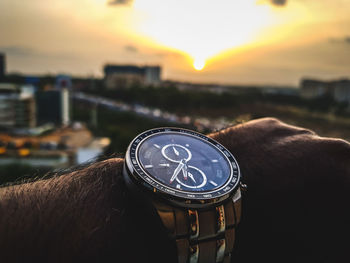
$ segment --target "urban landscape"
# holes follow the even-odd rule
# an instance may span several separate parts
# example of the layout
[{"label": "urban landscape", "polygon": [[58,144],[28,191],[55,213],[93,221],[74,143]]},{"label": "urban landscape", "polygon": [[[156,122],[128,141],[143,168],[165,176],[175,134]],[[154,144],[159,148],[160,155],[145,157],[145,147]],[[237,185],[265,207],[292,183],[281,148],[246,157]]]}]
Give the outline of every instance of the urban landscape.
[{"label": "urban landscape", "polygon": [[[121,116],[145,120],[144,129],[156,126],[180,126],[206,133],[219,130],[257,117],[272,116],[286,119],[289,123],[302,125],[318,131],[326,136],[338,136],[350,140],[349,128],[350,104],[350,80],[346,79],[323,81],[312,79],[302,79],[299,87],[263,86],[259,87],[188,83],[163,80],[161,76],[161,66],[116,65],[105,65],[103,69],[104,75],[103,79],[93,78],[77,78],[68,75],[46,76],[6,74],[6,54],[0,54],[0,128],[0,166],[9,168],[13,175],[13,167],[22,166],[37,175],[41,173],[81,164],[124,151],[129,138],[134,135],[139,129],[130,128],[123,122],[117,123]],[[111,115],[111,119],[115,118],[115,125],[120,127],[125,126],[124,134],[131,133],[125,138],[116,133],[114,137],[106,131],[103,120],[106,111]],[[218,106],[207,107],[205,98],[199,103],[190,101],[185,105],[181,94],[192,97],[199,95],[209,98],[211,104],[218,99]],[[312,124],[311,119],[334,125],[333,129],[325,130]],[[152,92],[162,92],[173,91],[163,98],[153,97]],[[143,98],[150,96],[149,100],[138,100],[138,96],[131,96],[136,91]],[[255,106],[261,115],[253,115]],[[175,102],[176,107],[171,108],[171,101]],[[302,123],[304,117],[309,123]],[[259,105],[265,100],[267,105]],[[122,99],[130,94],[131,98]],[[290,110],[281,109],[282,105]],[[245,110],[246,103],[250,111]],[[23,177],[17,174],[16,178]],[[3,176],[5,181],[8,176]],[[292,112],[298,108],[298,112]]]}]

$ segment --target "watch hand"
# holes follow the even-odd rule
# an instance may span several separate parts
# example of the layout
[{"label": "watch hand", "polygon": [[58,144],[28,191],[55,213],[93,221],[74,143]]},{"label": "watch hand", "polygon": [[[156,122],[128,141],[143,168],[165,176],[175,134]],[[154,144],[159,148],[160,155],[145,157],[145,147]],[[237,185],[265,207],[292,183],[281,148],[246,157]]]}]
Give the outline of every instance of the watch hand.
[{"label": "watch hand", "polygon": [[182,169],[185,164],[185,162],[184,164],[182,159],[181,161],[174,171],[174,172],[170,180],[170,183],[172,183],[175,179],[179,173]]},{"label": "watch hand", "polygon": [[174,151],[174,153],[178,156],[179,156],[179,152],[176,150],[174,146],[172,147]]},{"label": "watch hand", "polygon": [[192,179],[195,184],[196,182],[193,176],[190,172],[188,172],[188,176]]},{"label": "watch hand", "polygon": [[183,169],[182,167],[182,172],[185,180],[187,180],[188,174],[187,168],[186,167],[188,166],[184,165]]},{"label": "watch hand", "polygon": [[187,160],[185,160],[184,163],[184,165],[182,169],[182,172],[185,180],[187,180],[188,176],[188,171]]}]

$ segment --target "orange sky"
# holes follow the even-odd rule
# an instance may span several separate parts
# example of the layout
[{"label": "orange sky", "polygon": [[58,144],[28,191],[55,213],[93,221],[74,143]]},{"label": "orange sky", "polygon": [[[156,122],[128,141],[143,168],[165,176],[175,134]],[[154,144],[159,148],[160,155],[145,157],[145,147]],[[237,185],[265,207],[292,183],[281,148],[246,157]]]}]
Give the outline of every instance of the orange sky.
[{"label": "orange sky", "polygon": [[101,76],[103,64],[110,63],[160,64],[163,68],[163,78],[174,80],[239,84],[270,84],[297,85],[302,77],[314,77],[324,79],[344,77],[350,77],[350,18],[347,13],[350,8],[350,1],[344,0],[220,0],[216,1],[206,0],[74,0],[23,1],[17,0],[1,0],[0,5],[0,51],[7,54],[7,68],[9,72],[35,73],[68,73],[85,76],[90,75]]}]

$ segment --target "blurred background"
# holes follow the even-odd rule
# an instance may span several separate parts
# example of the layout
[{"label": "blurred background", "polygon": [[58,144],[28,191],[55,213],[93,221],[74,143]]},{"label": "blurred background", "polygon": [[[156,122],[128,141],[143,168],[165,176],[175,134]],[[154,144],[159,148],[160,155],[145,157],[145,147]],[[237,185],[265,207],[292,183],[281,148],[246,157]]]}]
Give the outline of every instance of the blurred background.
[{"label": "blurred background", "polygon": [[40,177],[47,173],[109,156],[122,156],[133,137],[144,130],[160,126],[179,126],[206,133],[261,117],[275,117],[290,124],[309,128],[323,136],[338,137],[350,141],[350,15],[350,0],[221,0],[217,1],[201,0],[62,0],[38,1],[1,0],[0,8],[0,185]]}]

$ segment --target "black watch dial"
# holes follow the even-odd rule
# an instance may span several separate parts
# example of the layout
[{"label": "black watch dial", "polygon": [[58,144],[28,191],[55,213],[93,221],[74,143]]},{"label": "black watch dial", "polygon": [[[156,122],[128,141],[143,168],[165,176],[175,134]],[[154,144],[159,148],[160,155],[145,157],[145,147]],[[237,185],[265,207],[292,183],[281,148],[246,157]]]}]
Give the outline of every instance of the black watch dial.
[{"label": "black watch dial", "polygon": [[239,171],[238,166],[233,156],[222,146],[213,140],[203,135],[191,131],[173,128],[160,129],[152,130],[140,135],[131,145],[130,153],[134,163],[141,173],[141,177],[149,177],[145,180],[154,187],[173,195],[198,198],[210,198],[227,193],[233,189],[237,184],[239,179]]}]

